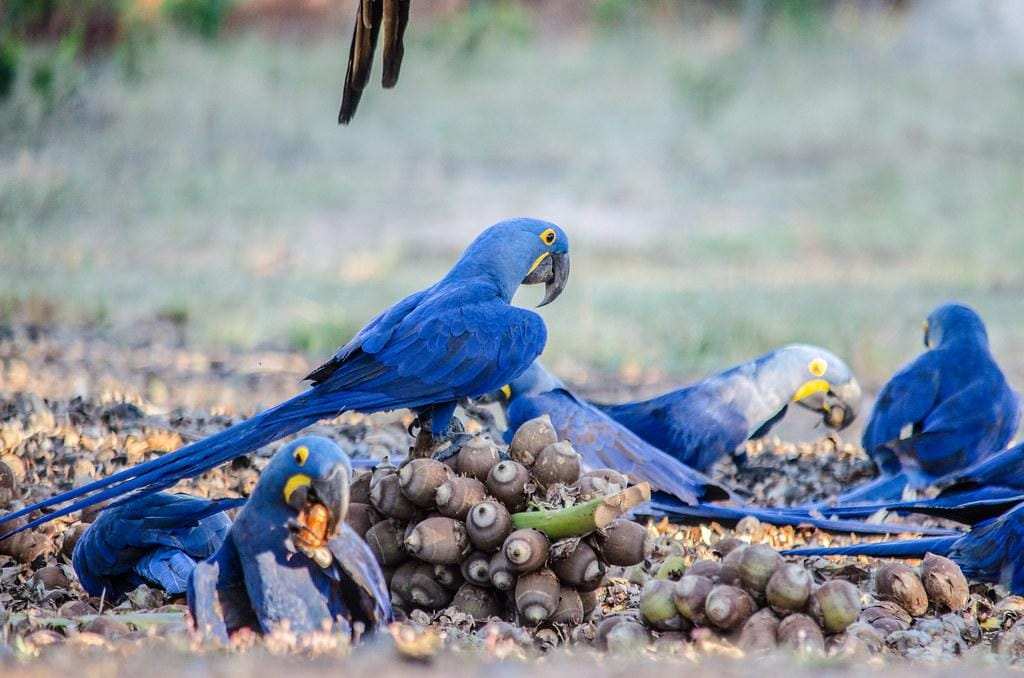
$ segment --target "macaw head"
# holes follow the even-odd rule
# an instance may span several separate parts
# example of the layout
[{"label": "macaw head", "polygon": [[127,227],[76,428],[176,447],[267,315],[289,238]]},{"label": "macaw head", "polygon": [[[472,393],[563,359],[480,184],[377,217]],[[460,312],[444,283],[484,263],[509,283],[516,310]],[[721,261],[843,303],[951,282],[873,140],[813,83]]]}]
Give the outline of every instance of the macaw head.
[{"label": "macaw head", "polygon": [[947,342],[963,339],[971,339],[987,345],[988,337],[984,323],[978,314],[968,306],[956,303],[949,303],[936,308],[923,323],[924,343],[927,349],[935,348]]},{"label": "macaw head", "polygon": [[283,505],[289,514],[294,514],[288,522],[297,546],[310,545],[317,548],[334,535],[345,519],[348,511],[351,465],[348,457],[335,442],[320,436],[306,436],[289,443],[277,452],[263,472],[250,500],[268,505]]},{"label": "macaw head", "polygon": [[814,346],[795,346],[788,349],[798,354],[798,369],[802,370],[802,381],[792,397],[792,401],[800,406],[822,414],[823,423],[828,427],[839,430],[845,428],[856,418],[862,395],[860,386],[846,363],[828,350]]},{"label": "macaw head", "polygon": [[527,218],[517,218],[493,224],[475,239],[448,276],[484,276],[497,282],[509,301],[520,285],[545,284],[545,294],[539,306],[544,306],[558,297],[566,285],[570,269],[568,237],[560,227],[550,222]]}]

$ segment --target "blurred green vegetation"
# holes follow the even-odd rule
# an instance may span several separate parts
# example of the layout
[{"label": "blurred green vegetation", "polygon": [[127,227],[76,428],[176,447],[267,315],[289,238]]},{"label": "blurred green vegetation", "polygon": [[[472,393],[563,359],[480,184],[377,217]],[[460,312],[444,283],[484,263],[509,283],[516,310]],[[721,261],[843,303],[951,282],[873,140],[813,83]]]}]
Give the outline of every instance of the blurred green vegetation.
[{"label": "blurred green vegetation", "polygon": [[[46,110],[21,75],[0,115],[0,314],[15,315],[45,299],[59,320],[107,323],[121,331],[160,314],[174,314],[198,343],[250,345],[287,343],[322,358],[385,305],[439,277],[479,229],[506,216],[528,214],[558,220],[573,236],[574,275],[563,298],[542,311],[551,331],[547,360],[561,371],[597,367],[635,378],[695,376],[795,340],[820,343],[849,358],[871,387],[920,349],[920,321],[930,308],[952,297],[977,305],[989,322],[997,351],[1024,384],[1024,228],[1024,150],[1019,135],[1024,98],[1024,68],[1014,64],[913,51],[892,18],[863,19],[852,29],[819,14],[814,40],[793,28],[807,2],[774,4],[768,40],[744,40],[741,2],[728,14],[691,23],[666,21],[643,33],[631,3],[595,3],[591,30],[550,32],[516,2],[474,3],[471,11],[412,25],[401,81],[395,91],[369,90],[351,127],[334,125],[349,26],[319,39],[267,38],[255,32],[228,32],[215,41],[163,30],[143,48],[129,79],[117,51],[57,66],[58,93]],[[540,291],[524,290],[520,303],[536,303]],[[656,15],[667,3],[649,3],[644,10]]]}]

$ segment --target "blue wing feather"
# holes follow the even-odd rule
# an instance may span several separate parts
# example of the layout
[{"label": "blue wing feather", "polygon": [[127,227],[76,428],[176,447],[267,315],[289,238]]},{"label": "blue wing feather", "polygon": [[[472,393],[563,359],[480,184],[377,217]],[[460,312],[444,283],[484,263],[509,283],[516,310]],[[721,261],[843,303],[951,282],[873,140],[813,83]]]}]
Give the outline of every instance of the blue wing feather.
[{"label": "blue wing feather", "polygon": [[716,500],[731,498],[728,490],[674,458],[653,447],[594,407],[576,397],[566,389],[557,389],[538,395],[521,395],[512,400],[508,409],[509,431],[513,430],[527,420],[548,413],[559,436],[570,441],[588,468],[612,468],[628,475],[636,481],[647,481],[656,489],[662,490],[689,504],[695,504],[704,499]]},{"label": "blue wing feather", "polygon": [[[387,583],[374,555],[367,545],[348,525],[344,524],[336,537],[330,540],[328,546],[335,558],[334,566],[326,573],[341,586],[340,595],[350,594],[354,600],[347,606],[356,618],[364,623],[369,632],[375,631],[393,621],[393,615]],[[356,588],[355,592],[350,591],[352,583]]]},{"label": "blue wing feather", "polygon": [[521,374],[543,350],[547,333],[542,319],[534,312],[511,306],[498,296],[492,285],[472,281],[435,287],[407,298],[373,321],[321,368],[310,374],[316,384],[307,391],[222,432],[171,453],[5,515],[0,524],[52,506],[66,505],[0,537],[2,538],[103,501],[112,500],[133,492],[143,496],[164,489],[320,420],[348,410],[377,411],[404,408],[421,409],[491,392]]},{"label": "blue wing feather", "polygon": [[176,594],[184,591],[179,575],[187,576],[187,569],[216,551],[226,537],[231,522],[223,512],[238,503],[212,501],[183,495],[153,494],[104,511],[79,539],[72,557],[73,565],[84,588],[92,595],[100,596],[105,590],[108,597],[118,599],[143,581],[162,587],[169,593]]}]

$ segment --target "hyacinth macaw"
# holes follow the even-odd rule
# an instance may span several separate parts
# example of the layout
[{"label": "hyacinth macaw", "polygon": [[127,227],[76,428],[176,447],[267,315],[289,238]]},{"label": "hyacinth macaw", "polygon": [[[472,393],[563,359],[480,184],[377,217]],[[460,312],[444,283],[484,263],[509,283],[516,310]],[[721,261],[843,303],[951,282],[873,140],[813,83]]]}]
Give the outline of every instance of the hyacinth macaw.
[{"label": "hyacinth macaw", "polygon": [[782,419],[791,403],[822,413],[824,424],[838,430],[850,424],[856,416],[862,391],[847,365],[832,353],[822,348],[806,345],[793,345],[784,347],[691,385],[648,400],[614,405],[599,405],[607,414],[646,441],[694,469],[706,472],[720,457],[733,453],[744,441],[764,436]]},{"label": "hyacinth macaw", "polygon": [[981,581],[1006,585],[1014,595],[1024,595],[1024,506],[1019,506],[1005,514],[977,525],[971,531],[959,536],[949,536],[852,545],[844,547],[802,548],[786,551],[784,555],[805,556],[818,556],[861,555],[877,557],[910,558],[921,558],[927,553],[945,556],[957,563],[967,577]]},{"label": "hyacinth macaw", "polygon": [[691,523],[712,520],[733,524],[749,514],[770,525],[808,525],[842,533],[891,534],[914,532],[933,534],[950,534],[950,530],[895,524],[872,523],[850,520],[835,520],[756,507],[735,501],[732,506],[710,505],[705,502],[734,499],[729,490],[644,441],[575,394],[536,361],[528,370],[501,390],[508,426],[505,435],[507,442],[525,421],[547,414],[560,439],[568,440],[581,456],[584,466],[591,468],[612,468],[625,474],[635,481],[648,481],[655,490],[649,507],[638,511],[646,515],[666,516],[675,521]]},{"label": "hyacinth macaw", "polygon": [[382,55],[383,66],[382,83],[383,88],[393,88],[397,82],[404,53],[403,39],[409,16],[411,0],[360,0],[357,4],[357,10],[350,49],[341,105],[338,118],[339,124],[348,124],[356,112],[362,93],[368,83],[378,38],[383,34]]},{"label": "hyacinth macaw", "polygon": [[840,518],[858,518],[870,516],[882,510],[902,514],[917,513],[940,517],[971,525],[1001,515],[1024,501],[1024,443],[988,457],[964,472],[940,480],[935,483],[943,488],[934,498],[892,502],[853,503],[830,507],[822,507],[816,512]]},{"label": "hyacinth macaw", "polygon": [[538,362],[534,362],[525,372],[501,390],[508,426],[505,433],[506,442],[511,442],[512,435],[525,421],[548,414],[560,440],[568,440],[582,457],[583,465],[589,469],[611,468],[626,474],[635,482],[648,481],[654,490],[662,490],[691,505],[702,501],[730,499],[732,493],[705,476],[645,442],[596,408],[577,396]]},{"label": "hyacinth macaw", "polygon": [[542,307],[560,295],[569,276],[568,237],[555,223],[519,218],[494,224],[477,237],[445,277],[425,290],[412,294],[377,316],[326,362],[307,375],[313,386],[300,394],[226,430],[172,452],[0,517],[0,524],[42,509],[75,501],[7,533],[5,537],[75,511],[134,492],[140,494],[159,491],[254,450],[324,418],[332,418],[346,411],[370,412],[408,408],[414,410],[425,428],[439,438],[447,435],[458,401],[492,392],[521,374],[540,354],[546,342],[546,326],[537,313],[511,305],[511,298],[521,284],[546,284]]},{"label": "hyacinth macaw", "polygon": [[197,562],[214,554],[223,542],[231,525],[231,520],[224,512],[241,504],[244,500],[210,500],[178,494],[155,493],[103,511],[81,536],[75,546],[71,562],[82,586],[91,596],[102,597],[115,604],[141,584],[153,586],[173,595],[185,594],[188,580]]},{"label": "hyacinth macaw", "polygon": [[298,635],[318,631],[343,633],[357,638],[391,622],[393,616],[386,580],[371,550],[345,522],[349,504],[350,463],[346,454],[331,440],[313,435],[295,440],[277,452],[263,472],[249,500],[244,504],[219,551],[196,566],[188,586],[188,603],[198,633],[226,643],[233,632],[245,628],[264,634],[283,627]]},{"label": "hyacinth macaw", "polygon": [[1020,416],[1020,398],[1009,385],[991,353],[984,323],[975,311],[962,304],[945,304],[933,311],[924,324],[924,343],[928,350],[898,372],[883,388],[879,395],[863,435],[862,445],[880,468],[882,476],[838,497],[838,503],[898,500],[906,486],[920,489],[966,469],[1007,447],[1016,432]]}]

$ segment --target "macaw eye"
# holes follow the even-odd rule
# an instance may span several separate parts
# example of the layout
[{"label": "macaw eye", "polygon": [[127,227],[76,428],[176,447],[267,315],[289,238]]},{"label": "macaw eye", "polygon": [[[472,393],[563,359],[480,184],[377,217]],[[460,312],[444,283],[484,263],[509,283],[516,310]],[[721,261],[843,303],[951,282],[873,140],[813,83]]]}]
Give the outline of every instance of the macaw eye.
[{"label": "macaw eye", "polygon": [[544,244],[549,246],[553,244],[557,238],[557,234],[553,228],[547,228],[540,234],[540,238]]},{"label": "macaw eye", "polygon": [[293,451],[293,457],[296,462],[299,466],[303,466],[306,462],[308,458],[309,454],[309,449],[305,446],[300,446]]},{"label": "macaw eye", "polygon": [[820,377],[824,375],[828,366],[826,360],[819,358],[814,358],[808,365],[809,372],[816,377]]}]

